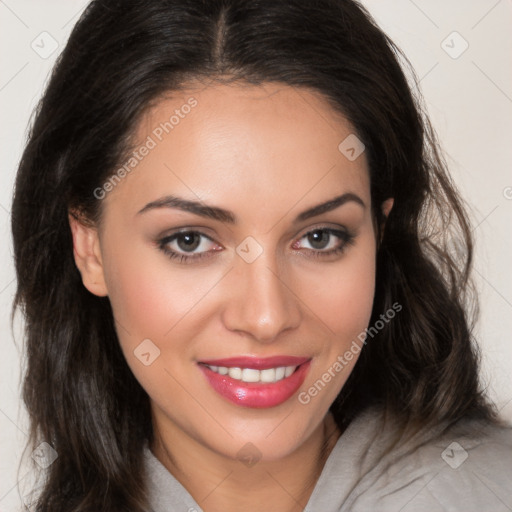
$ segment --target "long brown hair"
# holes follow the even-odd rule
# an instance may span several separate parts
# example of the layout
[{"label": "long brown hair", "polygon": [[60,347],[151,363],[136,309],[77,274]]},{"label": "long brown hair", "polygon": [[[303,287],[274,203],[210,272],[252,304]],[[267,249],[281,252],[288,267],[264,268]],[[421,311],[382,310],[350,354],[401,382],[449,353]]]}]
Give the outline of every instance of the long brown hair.
[{"label": "long brown hair", "polygon": [[31,447],[45,440],[59,456],[49,467],[36,510],[40,512],[118,510],[145,511],[146,507],[142,460],[144,442],[153,438],[148,397],[129,369],[120,349],[109,299],[92,295],[84,287],[74,261],[68,211],[75,208],[93,224],[101,218],[101,203],[93,193],[123,161],[131,134],[145,109],[163,93],[184,87],[190,79],[229,81],[242,80],[252,84],[275,82],[318,90],[328,102],[351,122],[365,146],[370,170],[372,203],[377,224],[382,222],[380,206],[386,198],[395,198],[378,251],[375,301],[371,325],[397,301],[404,309],[369,340],[346,384],[330,409],[341,427],[369,404],[381,404],[390,414],[418,423],[452,421],[471,416],[493,421],[494,411],[479,389],[477,357],[468,309],[472,240],[465,210],[448,174],[433,131],[399,64],[401,53],[357,2],[350,0],[112,0],[95,0],[88,6],[72,32],[39,105],[17,175],[12,210],[12,226],[17,283],[13,314],[19,307],[26,318],[26,371],[22,394],[31,419]]}]

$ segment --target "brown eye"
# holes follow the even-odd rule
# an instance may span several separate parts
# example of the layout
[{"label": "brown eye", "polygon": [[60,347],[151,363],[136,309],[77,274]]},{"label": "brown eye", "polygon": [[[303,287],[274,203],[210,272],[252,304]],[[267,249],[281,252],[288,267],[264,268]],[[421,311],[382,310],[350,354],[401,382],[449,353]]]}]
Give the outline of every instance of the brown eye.
[{"label": "brown eye", "polygon": [[176,236],[176,241],[179,248],[184,251],[193,251],[200,245],[201,241],[201,236],[196,232],[190,232],[188,233],[181,233]]},{"label": "brown eye", "polygon": [[[306,252],[316,257],[332,256],[332,255],[341,253],[345,250],[347,245],[353,242],[355,236],[347,231],[329,228],[328,227],[315,229],[307,233],[292,245],[294,249],[304,250]],[[304,239],[309,246],[310,247],[301,247]]]},{"label": "brown eye", "polygon": [[308,233],[307,238],[308,236],[308,242],[312,245],[314,249],[319,249],[317,250],[325,249],[329,242],[332,235],[324,230],[317,230],[312,232]]},{"label": "brown eye", "polygon": [[[158,241],[158,245],[159,249],[172,259],[177,258],[180,262],[187,263],[206,257],[212,256],[212,253],[221,250],[221,246],[217,244],[209,237],[203,233],[196,231],[182,231],[165,237]],[[201,251],[193,252],[198,249],[202,249]]]}]

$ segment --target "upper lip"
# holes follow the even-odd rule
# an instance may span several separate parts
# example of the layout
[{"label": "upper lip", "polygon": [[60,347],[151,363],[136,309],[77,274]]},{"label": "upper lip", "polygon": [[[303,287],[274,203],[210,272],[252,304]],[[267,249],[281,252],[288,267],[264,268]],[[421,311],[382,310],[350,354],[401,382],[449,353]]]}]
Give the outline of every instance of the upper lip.
[{"label": "upper lip", "polygon": [[295,356],[277,355],[279,356],[266,357],[266,358],[242,356],[220,359],[202,360],[198,362],[204,364],[211,366],[215,366],[233,368],[231,367],[248,368],[262,370],[272,368],[288,366],[298,366],[310,360],[312,358]]}]

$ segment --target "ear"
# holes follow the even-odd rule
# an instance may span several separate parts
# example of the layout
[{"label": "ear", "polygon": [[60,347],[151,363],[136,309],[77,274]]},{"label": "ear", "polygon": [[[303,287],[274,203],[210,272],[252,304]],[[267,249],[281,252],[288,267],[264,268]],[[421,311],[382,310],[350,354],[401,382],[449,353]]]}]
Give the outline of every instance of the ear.
[{"label": "ear", "polygon": [[394,198],[388,198],[382,203],[381,208],[382,213],[385,220],[387,219],[392,208],[394,203]]},{"label": "ear", "polygon": [[380,227],[380,238],[379,243],[381,242],[384,235],[385,225],[390,212],[391,212],[394,202],[394,198],[387,198],[381,205],[381,210],[383,218],[383,220]]},{"label": "ear", "polygon": [[108,296],[108,291],[105,282],[101,255],[99,238],[97,228],[85,224],[75,212],[69,212],[68,217],[73,239],[73,252],[76,265],[81,275],[84,286],[92,293],[98,296]]}]

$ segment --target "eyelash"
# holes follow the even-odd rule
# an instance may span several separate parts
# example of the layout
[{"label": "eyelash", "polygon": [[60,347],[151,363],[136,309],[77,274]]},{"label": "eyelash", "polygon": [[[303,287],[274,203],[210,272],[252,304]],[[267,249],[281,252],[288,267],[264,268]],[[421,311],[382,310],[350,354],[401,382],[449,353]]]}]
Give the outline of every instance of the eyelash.
[{"label": "eyelash", "polygon": [[[207,251],[195,254],[191,256],[180,253],[169,248],[168,245],[181,236],[195,234],[214,242],[210,237],[198,231],[191,230],[187,231],[181,231],[158,240],[158,248],[171,259],[177,259],[179,263],[192,263],[201,259],[212,256],[212,252],[218,251]],[[326,251],[319,249],[308,249],[307,251],[312,253],[312,257],[323,258],[338,254],[342,254],[345,250],[347,246],[353,243],[355,237],[351,232],[325,227],[318,227],[304,234],[299,240],[301,240],[314,233],[323,232],[337,237],[343,242],[340,246],[330,250]]]}]

